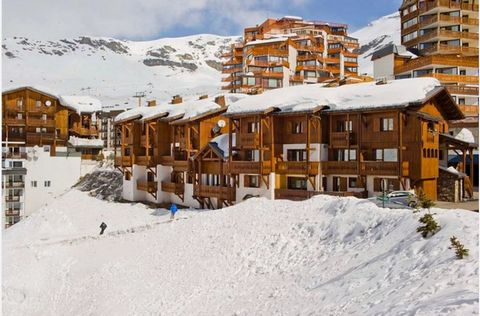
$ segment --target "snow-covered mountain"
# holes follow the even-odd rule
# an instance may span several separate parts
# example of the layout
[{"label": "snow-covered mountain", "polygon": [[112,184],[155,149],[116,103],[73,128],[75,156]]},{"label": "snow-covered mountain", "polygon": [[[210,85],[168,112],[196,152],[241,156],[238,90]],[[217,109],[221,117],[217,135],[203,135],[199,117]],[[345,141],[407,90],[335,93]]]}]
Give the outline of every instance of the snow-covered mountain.
[{"label": "snow-covered mountain", "polygon": [[[416,231],[421,215],[408,210],[383,209],[366,200],[321,196],[302,202],[280,200],[252,199],[222,210],[180,210],[172,223],[167,210],[149,208],[143,204],[105,202],[73,189],[52,203],[5,231],[3,239],[3,311],[5,315],[436,315],[475,315],[478,311],[478,212],[434,209],[435,217],[442,229],[426,240]],[[456,259],[449,240],[453,234],[470,250],[469,256],[460,261]],[[99,236],[99,226],[104,221],[108,226],[104,235]]]},{"label": "snow-covered mountain", "polygon": [[[225,37],[214,35],[201,34],[177,38],[167,38],[151,41],[140,42],[103,38],[83,37],[71,39],[61,39],[54,41],[43,41],[21,37],[4,38],[2,48],[3,74],[3,88],[25,85],[43,86],[62,94],[87,94],[98,97],[106,106],[135,106],[139,101],[132,96],[137,92],[146,92],[147,98],[155,98],[161,101],[167,100],[177,93],[183,96],[218,93],[221,85],[220,62],[220,55],[232,43],[239,40],[238,36]],[[398,12],[379,19],[350,35],[359,38],[361,46],[360,50],[362,54],[359,59],[360,73],[372,73],[373,67],[370,61],[371,53],[389,43],[399,43],[400,33],[400,21]]]},{"label": "snow-covered mountain", "polygon": [[224,37],[213,35],[201,34],[192,36],[176,38],[166,38],[145,42],[125,41],[109,38],[82,37],[73,39],[61,39],[57,41],[40,41],[22,37],[4,38],[2,47],[3,51],[3,88],[24,85],[44,86],[59,93],[70,94],[88,94],[98,97],[107,106],[118,104],[122,106],[135,104],[139,101],[131,97],[137,92],[145,92],[148,98],[156,98],[163,101],[176,94],[187,95],[217,93],[220,86],[220,54],[239,37]]},{"label": "snow-covered mountain", "polygon": [[400,29],[401,24],[399,12],[395,12],[395,13],[382,17],[372,22],[367,26],[352,33],[351,36],[358,38],[361,46],[359,50],[360,54],[358,62],[359,62],[359,73],[366,73],[372,76],[373,72],[373,64],[370,60],[373,52],[389,44],[400,44]]}]

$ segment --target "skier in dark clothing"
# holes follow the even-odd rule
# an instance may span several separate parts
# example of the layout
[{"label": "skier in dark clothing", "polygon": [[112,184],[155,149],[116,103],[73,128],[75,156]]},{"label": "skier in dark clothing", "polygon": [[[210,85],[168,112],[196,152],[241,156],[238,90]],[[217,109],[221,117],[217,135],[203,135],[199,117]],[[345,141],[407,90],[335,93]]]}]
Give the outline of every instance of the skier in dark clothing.
[{"label": "skier in dark clothing", "polygon": [[101,235],[102,235],[107,227],[107,226],[103,221],[100,226],[101,229],[100,234]]}]

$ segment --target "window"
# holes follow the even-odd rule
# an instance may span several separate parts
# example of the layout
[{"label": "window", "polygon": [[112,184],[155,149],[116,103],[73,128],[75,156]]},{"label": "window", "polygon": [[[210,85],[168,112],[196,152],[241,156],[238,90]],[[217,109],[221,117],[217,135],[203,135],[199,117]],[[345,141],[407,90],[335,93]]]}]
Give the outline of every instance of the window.
[{"label": "window", "polygon": [[131,181],[131,173],[128,171],[126,171],[125,174],[125,180],[129,181],[130,179]]},{"label": "window", "polygon": [[22,161],[13,161],[12,163],[12,167],[15,168],[22,168],[23,164]]},{"label": "window", "polygon": [[[397,179],[386,178],[387,186],[387,191],[391,191],[400,190],[400,181]],[[374,191],[377,192],[382,192],[382,186],[381,184],[382,178],[374,178]]]},{"label": "window", "polygon": [[41,119],[45,121],[47,120],[47,115],[46,114],[42,114],[42,115]]},{"label": "window", "polygon": [[18,108],[22,108],[23,106],[23,99],[19,98],[21,99],[17,99],[16,102],[16,104]]},{"label": "window", "polygon": [[37,108],[41,107],[41,102],[42,101],[38,100],[36,102],[35,100],[35,105]]},{"label": "window", "polygon": [[21,113],[17,113],[17,118],[18,120],[22,120],[23,118],[23,114]]},{"label": "window", "polygon": [[245,175],[244,178],[244,185],[245,187],[258,188],[260,187],[260,183],[259,176],[253,175]]},{"label": "window", "polygon": [[410,27],[416,24],[417,24],[418,20],[418,18],[416,17],[414,18],[413,18],[403,23],[403,29],[409,28]]},{"label": "window", "polygon": [[398,161],[397,149],[395,148],[391,148],[393,149],[376,149],[375,152],[375,160],[380,161],[385,161],[394,162]]},{"label": "window", "polygon": [[357,178],[355,177],[351,177],[347,178],[349,179],[349,188],[357,188]]},{"label": "window", "polygon": [[248,122],[247,125],[247,132],[250,133],[255,133],[259,130],[259,126],[258,122]]},{"label": "window", "polygon": [[31,187],[37,187],[37,181],[31,181]]},{"label": "window", "polygon": [[345,130],[351,132],[352,132],[353,128],[353,124],[352,121],[345,121]]},{"label": "window", "polygon": [[287,150],[287,160],[290,161],[306,161],[306,150],[302,149],[293,149],[291,150]]},{"label": "window", "polygon": [[402,37],[402,42],[407,42],[412,40],[416,38],[417,38],[418,34],[417,31],[415,31],[413,32],[408,34]]},{"label": "window", "polygon": [[302,126],[302,122],[293,122],[292,125],[292,134],[301,134],[303,129]]},{"label": "window", "polygon": [[380,121],[380,130],[383,131],[393,131],[394,129],[393,118],[381,118]]},{"label": "window", "polygon": [[288,184],[288,189],[299,190],[306,190],[307,188],[307,182],[305,178],[299,177],[288,177],[287,186]]},{"label": "window", "polygon": [[256,150],[246,150],[245,153],[245,160],[248,161],[257,161],[259,156],[259,152]]},{"label": "window", "polygon": [[50,187],[51,185],[51,181],[47,180],[48,181],[44,181],[44,187]]}]

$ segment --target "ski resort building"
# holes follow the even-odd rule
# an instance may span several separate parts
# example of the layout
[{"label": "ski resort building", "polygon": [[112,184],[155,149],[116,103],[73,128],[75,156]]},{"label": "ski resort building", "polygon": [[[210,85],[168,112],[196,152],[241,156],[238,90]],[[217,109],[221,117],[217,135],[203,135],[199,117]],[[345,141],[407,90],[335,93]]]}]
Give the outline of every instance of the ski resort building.
[{"label": "ski resort building", "polygon": [[401,42],[404,47],[398,47],[393,45],[383,48],[371,57],[374,62],[376,79],[383,77],[401,79],[405,78],[430,77],[438,79],[447,89],[466,117],[463,121],[450,122],[450,127],[457,128],[456,132],[464,127],[468,127],[478,136],[479,93],[478,58],[479,60],[478,45],[479,28],[478,19],[478,0],[429,0],[425,1],[413,0],[404,0],[400,8],[401,22]]},{"label": "ski resort building", "polygon": [[353,51],[359,47],[357,39],[350,37],[347,33],[347,25],[314,21],[306,21],[299,17],[286,16],[280,19],[269,19],[257,26],[245,28],[243,42],[232,45],[229,51],[222,56],[227,59],[222,72],[226,76],[221,80],[226,84],[222,89],[227,90],[233,93],[239,92],[243,93],[256,94],[266,90],[308,83],[316,83],[335,78],[341,79],[349,77],[365,80],[358,76],[358,53]]},{"label": "ski resort building", "polygon": [[3,91],[2,96],[2,165],[3,201],[5,213],[5,223],[7,227],[17,222],[23,217],[29,215],[59,194],[70,187],[85,173],[93,166],[90,162],[103,147],[103,143],[96,138],[98,134],[95,125],[95,113],[101,109],[100,101],[89,97],[79,96],[60,96],[42,89],[31,87],[21,87]]},{"label": "ski resort building", "polygon": [[[118,116],[115,121],[122,134],[122,147],[117,151],[116,164],[124,173],[124,198],[133,201],[147,201],[159,203],[173,202],[194,207],[218,208],[236,203],[252,196],[262,196],[272,199],[305,199],[318,194],[366,197],[380,194],[382,178],[386,180],[389,190],[406,190],[422,188],[430,198],[437,199],[437,182],[441,160],[440,137],[448,132],[448,121],[465,118],[446,89],[436,79],[426,78],[329,87],[319,84],[297,86],[269,91],[259,95],[248,96],[235,100],[234,95],[227,95],[225,106],[208,99],[175,104],[167,104],[130,110]],[[191,109],[195,109],[195,115],[191,115]]]}]

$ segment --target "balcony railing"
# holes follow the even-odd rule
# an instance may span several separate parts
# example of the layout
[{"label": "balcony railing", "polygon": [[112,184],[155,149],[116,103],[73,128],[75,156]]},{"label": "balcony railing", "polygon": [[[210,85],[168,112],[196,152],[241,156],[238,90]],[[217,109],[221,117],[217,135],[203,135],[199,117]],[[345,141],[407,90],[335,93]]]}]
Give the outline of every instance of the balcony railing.
[{"label": "balcony railing", "polygon": [[194,188],[194,195],[200,197],[209,197],[233,201],[236,199],[236,194],[235,187],[222,187],[218,186],[200,185],[195,185]]},{"label": "balcony railing", "polygon": [[55,134],[53,133],[27,133],[27,143],[32,144],[42,144],[40,145],[47,144],[53,144],[55,140]]},{"label": "balcony railing", "polygon": [[187,160],[175,160],[173,163],[173,170],[179,172],[185,172],[189,170],[189,161]]},{"label": "balcony railing", "polygon": [[301,82],[303,82],[305,78],[304,76],[297,75],[294,75],[290,76],[290,81]]},{"label": "balcony railing", "polygon": [[398,166],[398,162],[394,162],[372,161],[364,161],[366,162],[361,162],[360,167],[361,171],[360,169],[361,174],[368,175],[398,175],[399,173]]},{"label": "balcony railing", "polygon": [[354,175],[358,174],[358,162],[356,161],[324,161],[326,162],[322,162],[322,173],[325,174],[345,174]]},{"label": "balcony railing", "polygon": [[161,184],[161,190],[164,192],[171,193],[179,195],[184,193],[185,184],[183,183],[177,183],[162,181]]},{"label": "balcony railing", "polygon": [[137,183],[137,190],[144,191],[149,193],[153,193],[157,192],[157,182],[151,181],[144,181],[138,180]]},{"label": "balcony railing", "polygon": [[[271,161],[265,161],[261,163],[257,161],[233,161],[228,164],[228,169],[230,173],[237,174],[269,174],[271,171]],[[263,166],[263,168],[260,167]]]},{"label": "balcony railing", "polygon": [[464,114],[468,116],[477,115],[479,114],[479,106],[477,105],[459,105],[460,108]]},{"label": "balcony railing", "polygon": [[34,118],[28,117],[27,120],[27,124],[31,126],[41,126],[54,127],[55,125],[55,120],[53,119],[48,119]]},{"label": "balcony railing", "polygon": [[167,166],[173,166],[174,161],[174,157],[170,156],[161,156],[158,158],[158,162],[160,165]]},{"label": "balcony railing", "polygon": [[243,147],[257,148],[260,144],[260,137],[258,133],[241,133],[239,139],[240,137],[239,145]]},{"label": "balcony railing", "polygon": [[89,127],[89,128],[79,126],[75,126],[70,129],[70,132],[75,133],[81,136],[96,136],[98,135],[98,131],[96,127],[94,126]]},{"label": "balcony railing", "polygon": [[420,1],[418,11],[419,9],[419,13],[425,13],[434,9],[444,7],[444,8],[457,9],[476,11],[478,12],[478,5],[476,4],[463,3],[455,2],[448,0],[436,0],[438,1],[430,2],[421,2]]},{"label": "balcony railing", "polygon": [[131,167],[132,165],[132,157],[128,156],[124,156],[122,157],[115,157],[115,166]]},{"label": "balcony railing", "polygon": [[3,124],[8,125],[25,125],[25,119],[20,119],[16,117],[4,117],[3,120]]},{"label": "balcony railing", "polygon": [[288,189],[275,189],[275,199],[282,199],[298,201],[301,200],[305,200],[317,195],[321,194],[321,192],[317,191],[298,190]]},{"label": "balcony railing", "polygon": [[435,78],[442,82],[458,83],[473,84],[478,84],[479,80],[479,76],[458,75],[449,74],[435,73],[429,73],[421,76],[422,77],[430,77]]},{"label": "balcony railing", "polygon": [[6,182],[5,183],[5,187],[8,188],[22,188],[26,185],[25,184],[23,181],[19,181],[11,182],[13,181],[8,181]]},{"label": "balcony railing", "polygon": [[315,162],[297,161],[286,161],[282,162],[277,162],[276,167],[276,172],[280,174],[290,174],[313,175],[317,175],[319,171],[319,162]]},{"label": "balcony railing", "polygon": [[27,153],[25,152],[16,153],[8,152],[3,152],[2,154],[2,158],[20,159],[26,159],[27,157]]},{"label": "balcony railing", "polygon": [[242,72],[243,70],[241,66],[239,66],[237,67],[223,68],[222,73],[227,74],[229,74],[237,72]]},{"label": "balcony railing", "polygon": [[152,167],[157,165],[157,162],[154,156],[136,156],[135,159],[135,163],[138,165]]},{"label": "balcony railing", "polygon": [[453,54],[462,54],[470,56],[474,56],[479,54],[479,49],[475,47],[454,46],[452,45],[441,44],[439,45],[435,44],[427,48],[420,50],[420,53],[425,55],[426,54],[436,53]]},{"label": "balcony railing", "polygon": [[458,85],[460,86],[455,86],[451,85],[453,86],[445,86],[448,91],[450,94],[465,95],[478,95],[479,93],[479,87],[465,86]]},{"label": "balcony railing", "polygon": [[335,147],[344,147],[348,146],[348,144],[352,145],[356,145],[357,143],[357,134],[352,132],[331,132],[331,145]]},{"label": "balcony railing", "polygon": [[435,64],[456,66],[473,67],[478,67],[478,60],[469,59],[452,57],[444,56],[439,56],[433,55],[435,56],[425,56],[410,60],[403,65],[399,66],[394,69],[395,74],[399,74],[408,71],[420,68],[426,66]]},{"label": "balcony railing", "polygon": [[8,202],[19,202],[20,200],[20,196],[14,196],[8,195],[5,197],[5,201]]}]

